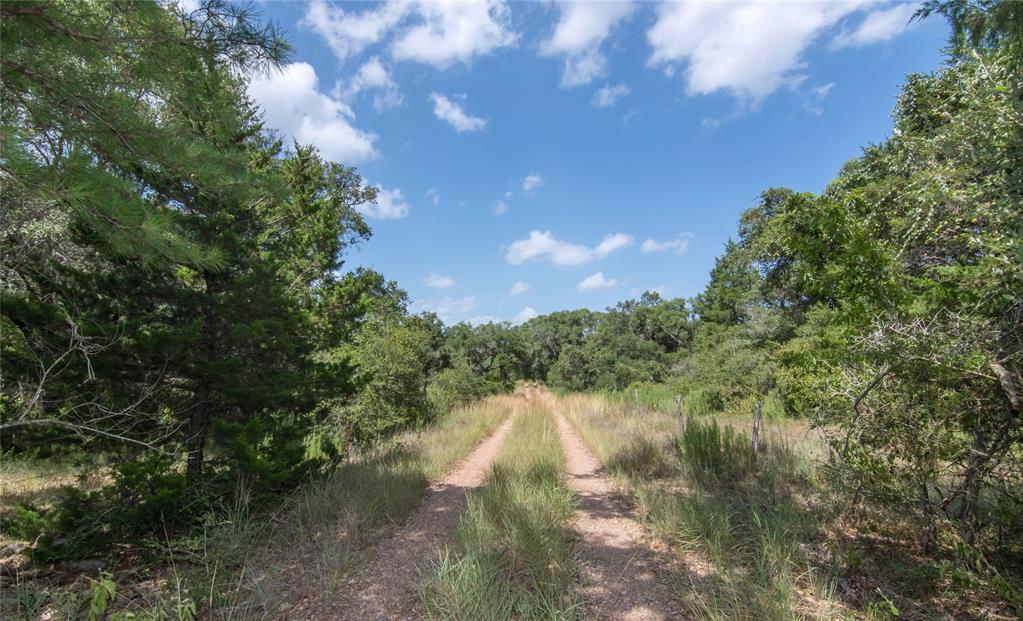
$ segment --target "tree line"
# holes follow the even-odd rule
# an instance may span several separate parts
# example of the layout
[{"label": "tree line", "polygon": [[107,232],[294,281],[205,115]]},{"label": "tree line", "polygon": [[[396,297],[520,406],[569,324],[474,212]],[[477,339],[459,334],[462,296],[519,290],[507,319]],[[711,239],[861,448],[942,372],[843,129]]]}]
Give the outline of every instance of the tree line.
[{"label": "tree line", "polygon": [[908,76],[893,114],[893,134],[848,163],[820,195],[770,188],[743,215],[699,296],[669,299],[650,292],[601,312],[578,310],[550,313],[521,324],[445,325],[433,314],[410,314],[408,295],[379,272],[344,265],[345,252],[372,234],[358,210],[376,195],[354,169],[323,159],[313,147],[287,142],[263,125],[258,108],[245,96],[246,76],[281,66],[291,50],[276,28],[245,8],[214,0],[189,13],[151,2],[6,2],[0,8],[2,252],[0,431],[5,455],[106,455],[111,484],[93,493],[70,490],[56,511],[22,507],[22,523],[58,536],[39,539],[40,551],[57,558],[158,530],[188,527],[243,486],[272,496],[337,463],[351,451],[424,424],[461,403],[534,379],[563,390],[625,391],[642,384],[666,384],[679,393],[690,413],[745,412],[761,400],[769,414],[810,417],[829,433],[837,476],[848,488],[917,514],[930,538],[948,524],[967,543],[1019,509],[1023,460],[1023,135],[1023,21],[1020,3],[958,0],[924,3],[918,18],[939,12],[953,24],[947,64],[934,74]]}]

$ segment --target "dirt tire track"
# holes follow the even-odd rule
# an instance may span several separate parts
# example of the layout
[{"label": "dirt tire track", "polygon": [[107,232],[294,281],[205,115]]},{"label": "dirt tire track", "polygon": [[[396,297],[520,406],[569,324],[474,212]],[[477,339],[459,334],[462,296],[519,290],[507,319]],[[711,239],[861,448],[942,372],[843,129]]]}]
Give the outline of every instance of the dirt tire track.
[{"label": "dirt tire track", "polygon": [[424,502],[412,514],[397,532],[377,546],[372,560],[350,592],[337,606],[333,618],[339,621],[400,620],[418,618],[413,609],[415,583],[420,565],[433,557],[433,553],[445,540],[466,505],[466,494],[481,485],[500,448],[505,436],[512,427],[513,413],[494,433],[479,445],[443,480],[430,486]]},{"label": "dirt tire track", "polygon": [[663,621],[686,617],[672,596],[670,588],[658,579],[667,575],[658,570],[668,565],[660,559],[645,545],[643,527],[632,518],[629,510],[616,495],[612,481],[602,473],[600,464],[562,415],[557,414],[558,428],[565,451],[567,483],[579,498],[579,506],[571,524],[579,537],[578,548],[581,559],[582,591],[587,613],[584,618],[629,621]]}]

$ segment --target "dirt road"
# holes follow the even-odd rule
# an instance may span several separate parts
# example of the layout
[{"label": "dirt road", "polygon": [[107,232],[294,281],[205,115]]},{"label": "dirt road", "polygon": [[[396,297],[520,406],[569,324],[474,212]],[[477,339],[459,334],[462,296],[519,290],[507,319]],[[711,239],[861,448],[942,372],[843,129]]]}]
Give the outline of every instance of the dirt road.
[{"label": "dirt road", "polygon": [[413,611],[414,587],[420,565],[433,557],[436,549],[442,546],[465,506],[467,493],[481,485],[512,423],[513,414],[488,439],[483,442],[442,481],[431,486],[424,502],[409,518],[402,528],[379,545],[372,560],[358,581],[336,608],[334,618],[340,621],[401,620],[419,618]]},{"label": "dirt road", "polygon": [[600,465],[563,416],[558,415],[558,425],[566,456],[567,484],[579,497],[579,508],[571,523],[579,538],[578,550],[582,563],[582,592],[585,599],[586,613],[582,618],[630,621],[663,621],[686,617],[675,605],[669,588],[658,580],[657,568],[664,565],[643,542],[643,527],[632,518],[628,509],[615,495],[612,483],[601,471]]}]

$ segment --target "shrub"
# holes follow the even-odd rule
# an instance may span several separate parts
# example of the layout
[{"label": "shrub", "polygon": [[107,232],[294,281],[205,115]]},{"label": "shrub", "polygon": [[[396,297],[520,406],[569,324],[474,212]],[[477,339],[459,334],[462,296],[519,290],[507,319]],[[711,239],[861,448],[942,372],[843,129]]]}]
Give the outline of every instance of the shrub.
[{"label": "shrub", "polygon": [[696,416],[713,414],[724,410],[724,400],[722,395],[715,387],[699,386],[688,391],[684,397],[684,405],[688,414]]},{"label": "shrub", "polygon": [[483,397],[490,392],[480,379],[463,363],[443,370],[438,373],[430,384],[427,391],[429,401],[434,411],[443,414],[459,406]]}]

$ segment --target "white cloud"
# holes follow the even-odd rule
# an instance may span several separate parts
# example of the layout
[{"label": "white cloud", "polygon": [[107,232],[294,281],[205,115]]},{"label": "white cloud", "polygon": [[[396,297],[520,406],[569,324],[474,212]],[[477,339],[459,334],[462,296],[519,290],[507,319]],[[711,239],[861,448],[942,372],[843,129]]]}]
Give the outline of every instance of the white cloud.
[{"label": "white cloud", "polygon": [[391,45],[391,55],[398,60],[413,60],[443,69],[457,61],[468,63],[476,56],[486,54],[498,48],[512,45],[518,36],[510,30],[510,11],[508,5],[498,0],[486,0],[481,2],[420,2],[415,5],[422,22],[403,33]]},{"label": "white cloud", "polygon": [[474,309],[476,305],[476,299],[474,295],[469,295],[461,298],[454,298],[446,296],[438,300],[419,303],[413,305],[419,310],[435,313],[444,323],[449,324]]},{"label": "white cloud", "polygon": [[426,191],[425,195],[430,198],[432,202],[435,206],[439,204],[441,198],[436,189],[431,187]]},{"label": "white cloud", "polygon": [[429,287],[444,289],[452,287],[456,284],[455,280],[449,276],[436,273],[430,273],[423,281],[424,284]]},{"label": "white cloud", "polygon": [[338,60],[345,61],[359,54],[369,47],[382,42],[394,33],[389,44],[391,58],[426,63],[442,69],[456,62],[468,63],[475,57],[515,43],[517,35],[509,29],[510,11],[506,3],[499,0],[487,0],[480,2],[445,2],[390,0],[363,11],[347,10],[328,4],[323,0],[314,0],[307,9],[301,23],[324,38]]},{"label": "white cloud", "polygon": [[546,56],[565,56],[561,85],[566,88],[588,84],[594,79],[606,75],[608,61],[600,49],[614,27],[630,15],[636,6],[630,2],[565,2],[558,5],[561,13],[558,23],[550,38],[540,45],[540,53]]},{"label": "white cloud", "polygon": [[267,125],[291,136],[301,144],[314,144],[327,159],[338,162],[356,162],[370,159],[380,156],[373,146],[377,136],[353,127],[350,122],[355,116],[346,103],[319,90],[318,79],[314,67],[302,62],[287,64],[281,71],[253,78],[247,86],[247,94],[262,108]]},{"label": "white cloud", "polygon": [[[479,131],[485,128],[488,123],[485,119],[468,115],[460,104],[439,93],[432,92],[430,98],[434,105],[434,115],[448,123],[459,133]],[[465,95],[460,98],[465,100]]]},{"label": "white cloud", "polygon": [[357,95],[365,91],[374,91],[373,106],[377,112],[402,105],[403,98],[395,82],[387,69],[378,57],[374,56],[364,63],[343,89],[339,87],[340,94],[348,101],[352,101]]},{"label": "white cloud", "polygon": [[522,185],[523,192],[529,193],[543,185],[544,181],[540,175],[535,174],[531,174],[524,178]]},{"label": "white cloud", "polygon": [[690,234],[683,234],[678,238],[662,242],[658,242],[650,238],[646,239],[640,246],[640,251],[645,254],[661,252],[669,250],[673,250],[676,254],[680,256],[684,254],[688,248],[692,235]]},{"label": "white cloud", "polygon": [[619,249],[631,246],[634,242],[633,236],[620,233],[610,234],[605,236],[602,241],[595,250],[596,257],[603,257]]},{"label": "white cloud", "polygon": [[676,63],[687,63],[684,75],[688,95],[701,95],[725,90],[754,108],[773,91],[797,77],[793,74],[804,66],[801,57],[803,52],[817,37],[844,17],[862,8],[868,0],[854,0],[827,2],[773,2],[762,0],[758,2],[734,3],[663,3],[659,8],[656,22],[646,34],[653,49],[649,64],[671,66]]},{"label": "white cloud", "polygon": [[578,291],[589,291],[606,288],[610,288],[620,285],[619,281],[613,278],[609,279],[605,277],[604,273],[601,271],[595,273],[579,282],[576,287]]},{"label": "white cloud", "polygon": [[506,203],[503,199],[494,206],[493,211],[495,215],[501,215],[505,213],[508,208]]},{"label": "white cloud", "polygon": [[908,26],[910,20],[918,7],[916,3],[907,2],[894,5],[888,8],[871,12],[863,19],[858,27],[851,32],[843,30],[832,42],[830,47],[834,50],[849,47],[861,47],[875,43],[890,40],[902,33]]},{"label": "white cloud", "polygon": [[606,235],[600,244],[594,248],[555,239],[549,231],[539,231],[533,230],[527,239],[515,241],[508,247],[505,258],[509,264],[518,265],[530,260],[550,260],[553,265],[561,267],[582,265],[596,259],[605,257],[617,250],[631,245],[635,242],[631,236],[620,233]]},{"label": "white cloud", "polygon": [[631,90],[626,84],[622,83],[612,86],[608,84],[596,91],[591,101],[591,105],[602,108],[614,106],[620,98],[624,97],[630,94]]},{"label": "white cloud", "polygon": [[811,88],[811,90],[817,97],[822,98],[826,97],[830,92],[835,85],[835,82],[831,82],[826,84],[817,86]]},{"label": "white cloud", "polygon": [[308,7],[301,24],[310,28],[325,39],[337,58],[342,61],[359,54],[367,47],[380,41],[407,16],[414,7],[412,3],[401,1],[393,1],[380,4],[375,9],[358,12],[348,12],[338,7],[328,4],[323,0],[314,0]]},{"label": "white cloud", "polygon": [[522,294],[528,291],[530,288],[529,284],[523,281],[516,281],[509,290],[509,294],[513,296]]},{"label": "white cloud", "polygon": [[513,192],[511,191],[507,191],[504,195],[505,200],[510,200],[513,196]]},{"label": "white cloud", "polygon": [[538,313],[533,308],[526,306],[512,318],[511,322],[515,325],[519,325],[529,320],[538,316]]},{"label": "white cloud", "polygon": [[565,59],[561,82],[561,87],[568,88],[587,85],[596,79],[607,75],[607,58],[597,49],[591,49],[578,54],[572,55]]},{"label": "white cloud", "polygon": [[377,197],[375,203],[366,203],[356,206],[356,210],[367,217],[379,219],[398,219],[406,217],[410,211],[410,207],[404,198],[401,190],[396,188],[389,190],[377,185]]},{"label": "white cloud", "polygon": [[803,95],[803,108],[814,115],[819,116],[823,113],[821,105],[835,85],[835,81],[825,84],[811,87],[806,95]]}]

